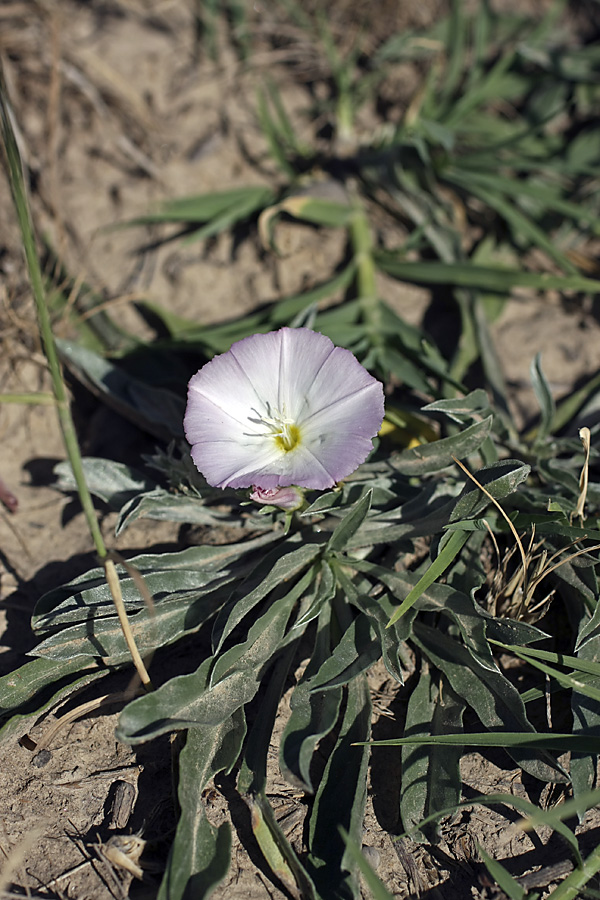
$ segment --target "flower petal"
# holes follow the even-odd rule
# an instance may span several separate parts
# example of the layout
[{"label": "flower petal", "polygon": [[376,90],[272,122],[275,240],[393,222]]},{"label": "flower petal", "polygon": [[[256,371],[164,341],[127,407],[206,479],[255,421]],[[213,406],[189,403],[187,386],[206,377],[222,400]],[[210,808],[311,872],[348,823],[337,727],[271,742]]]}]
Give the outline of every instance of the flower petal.
[{"label": "flower petal", "polygon": [[334,349],[323,365],[315,375],[309,388],[307,399],[307,413],[311,417],[320,412],[337,412],[338,405],[353,397],[357,397],[358,402],[352,407],[357,422],[365,433],[369,431],[372,438],[381,426],[384,413],[383,392],[382,385],[371,376],[350,351],[338,347]]},{"label": "flower petal", "polygon": [[250,487],[260,483],[261,487],[275,488],[280,485],[279,476],[276,471],[281,454],[261,441],[255,445],[241,445],[233,441],[207,440],[194,444],[191,453],[194,463],[212,486],[223,488],[229,487],[236,488]]}]

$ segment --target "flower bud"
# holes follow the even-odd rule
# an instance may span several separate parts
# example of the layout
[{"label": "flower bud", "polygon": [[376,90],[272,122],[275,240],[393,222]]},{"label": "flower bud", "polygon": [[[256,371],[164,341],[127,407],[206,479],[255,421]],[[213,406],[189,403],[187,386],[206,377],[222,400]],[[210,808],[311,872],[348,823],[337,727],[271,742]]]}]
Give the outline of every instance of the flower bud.
[{"label": "flower bud", "polygon": [[261,504],[269,504],[290,512],[299,509],[304,503],[305,499],[303,491],[299,488],[294,486],[279,487],[273,488],[262,488],[254,486],[249,499]]}]

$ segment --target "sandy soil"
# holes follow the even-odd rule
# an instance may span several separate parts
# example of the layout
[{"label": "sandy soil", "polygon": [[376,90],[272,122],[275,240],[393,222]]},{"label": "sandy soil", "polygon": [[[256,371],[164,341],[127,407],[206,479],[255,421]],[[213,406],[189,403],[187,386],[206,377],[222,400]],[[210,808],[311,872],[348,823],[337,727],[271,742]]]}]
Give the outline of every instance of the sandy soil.
[{"label": "sandy soil", "polygon": [[[164,198],[278,180],[253,111],[256,91],[267,73],[279,83],[286,103],[309,137],[315,124],[301,115],[306,95],[284,52],[271,53],[266,40],[250,66],[240,66],[225,32],[219,34],[219,63],[208,60],[197,40],[192,1],[115,0],[111,3],[24,0],[0,6],[0,50],[30,181],[37,230],[56,248],[73,279],[83,279],[104,298],[117,322],[144,335],[146,327],[133,307],[141,295],[202,323],[238,315],[264,301],[319,283],[342,253],[341,236],[283,224],[278,234],[282,257],[266,255],[253,239],[234,246],[230,238],[186,246],[177,242],[151,246],[156,232],[108,227],[146,213]],[[154,894],[163,860],[174,820],[171,792],[171,747],[168,740],[133,750],[114,741],[115,713],[100,712],[63,728],[55,737],[44,765],[14,739],[0,747],[0,852],[5,859],[2,887],[11,883],[47,895],[89,900]],[[88,568],[93,564],[92,544],[73,501],[52,489],[52,467],[65,454],[52,407],[0,405],[1,477],[19,501],[16,513],[0,509],[0,675],[13,671],[33,642],[27,621],[37,597]],[[394,750],[376,750],[364,838],[369,858],[395,896],[445,899],[499,897],[487,887],[476,844],[511,863],[516,875],[567,857],[562,849],[508,827],[507,812],[472,811],[445,825],[436,851],[392,838],[398,831],[398,761]],[[539,351],[558,395],[597,369],[599,326],[593,310],[565,306],[558,298],[511,300],[494,334],[516,400],[515,413],[523,422],[533,409],[527,388],[530,359]],[[0,178],[0,342],[0,391],[49,390],[6,181]],[[229,815],[238,826],[230,875],[215,896],[264,900],[286,896],[270,882],[233,797],[233,783],[225,779],[205,794],[208,815],[216,824]],[[82,398],[81,439],[86,453],[133,459],[142,447],[140,436],[90,399]],[[101,513],[105,540],[127,554],[146,548],[179,548],[184,537],[175,525],[139,522],[114,540],[114,514]],[[529,792],[503,758],[471,754],[464,759],[465,790]],[[274,752],[270,774],[273,803],[292,842],[301,850],[305,800],[281,779]],[[387,737],[392,720],[402,718],[403,700],[381,666],[370,675],[376,708],[375,736]],[[147,842],[143,859],[148,866],[144,884],[114,863],[114,835],[138,834]],[[428,293],[381,278],[380,291],[411,322],[421,321],[428,303]],[[129,813],[116,818],[111,805],[116,791],[129,795]],[[436,14],[437,4],[410,4],[414,22]],[[24,724],[36,740],[51,725],[51,716]],[[57,335],[69,335],[68,319],[59,317],[54,324]]]}]

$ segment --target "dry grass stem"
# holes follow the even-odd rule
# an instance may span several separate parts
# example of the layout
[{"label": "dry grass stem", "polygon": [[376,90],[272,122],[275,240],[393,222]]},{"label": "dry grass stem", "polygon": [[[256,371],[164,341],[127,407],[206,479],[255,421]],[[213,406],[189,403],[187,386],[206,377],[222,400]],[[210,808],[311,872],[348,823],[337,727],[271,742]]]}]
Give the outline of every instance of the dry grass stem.
[{"label": "dry grass stem", "polygon": [[579,431],[579,436],[582,442],[585,454],[585,458],[579,482],[579,488],[580,492],[576,508],[573,514],[572,519],[578,518],[582,527],[585,519],[584,513],[588,487],[589,462],[591,447],[591,433],[589,427],[582,427]]}]

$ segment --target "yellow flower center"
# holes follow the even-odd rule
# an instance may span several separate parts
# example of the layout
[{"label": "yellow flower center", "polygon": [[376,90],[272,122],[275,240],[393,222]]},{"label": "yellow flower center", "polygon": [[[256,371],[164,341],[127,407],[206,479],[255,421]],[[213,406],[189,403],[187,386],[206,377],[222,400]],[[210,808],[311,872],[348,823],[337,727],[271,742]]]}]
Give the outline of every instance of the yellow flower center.
[{"label": "yellow flower center", "polygon": [[287,453],[295,449],[301,442],[301,432],[299,427],[286,415],[284,409],[283,413],[278,410],[273,410],[268,404],[266,414],[261,414],[256,409],[251,410],[255,413],[256,418],[248,418],[254,424],[259,424],[267,426],[267,431],[263,432],[262,436],[273,438],[278,449],[279,450]]},{"label": "yellow flower center", "polygon": [[280,423],[280,428],[279,432],[275,433],[275,442],[279,449],[288,452],[294,449],[300,442],[300,430],[296,425],[286,421]]}]

